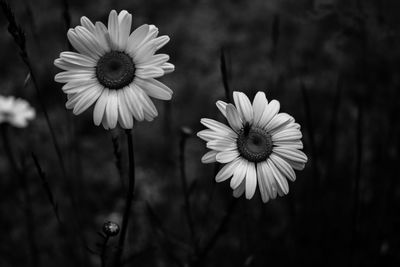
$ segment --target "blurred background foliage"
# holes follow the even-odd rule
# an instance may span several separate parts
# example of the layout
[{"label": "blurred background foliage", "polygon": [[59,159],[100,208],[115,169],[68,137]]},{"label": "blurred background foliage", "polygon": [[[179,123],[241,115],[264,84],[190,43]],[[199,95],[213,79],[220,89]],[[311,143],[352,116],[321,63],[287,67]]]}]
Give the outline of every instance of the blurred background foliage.
[{"label": "blurred background foliage", "polygon": [[[107,219],[120,223],[127,178],[127,153],[125,137],[122,131],[107,132],[93,125],[91,110],[76,118],[64,108],[66,97],[53,77],[58,71],[52,63],[59,53],[68,49],[66,35],[67,25],[76,26],[81,16],[87,16],[93,21],[106,22],[109,11],[126,9],[133,14],[133,29],[144,23],[154,24],[172,39],[162,51],[170,55],[177,71],[161,79],[175,91],[171,102],[155,101],[160,115],[153,123],[138,123],[134,130],[137,186],[125,257],[125,266],[183,266],[196,260],[185,216],[181,181],[179,175],[179,145],[181,126],[187,126],[195,132],[203,128],[199,122],[202,117],[222,119],[215,106],[216,101],[225,97],[220,67],[221,50],[226,55],[229,89],[243,91],[252,99],[257,91],[265,91],[269,99],[278,99],[281,103],[281,110],[294,116],[302,126],[306,154],[310,159],[304,171],[297,173],[298,180],[290,185],[290,195],[262,204],[259,194],[249,201],[240,199],[220,237],[200,265],[213,266],[321,265],[326,266],[400,266],[400,233],[399,140],[400,85],[399,2],[395,0],[297,0],[233,0],[229,1],[189,0],[88,1],[12,0],[11,4],[17,19],[26,32],[28,50],[67,165],[67,177],[63,178],[44,118],[27,70],[7,29],[7,20],[0,16],[1,75],[0,90],[1,95],[15,95],[28,100],[38,110],[38,118],[25,130],[12,130],[12,146],[26,172],[30,198],[29,205],[7,162],[2,144],[0,148],[0,266],[34,266],[35,257],[40,266],[99,266],[96,243],[102,240],[97,233]],[[194,136],[186,140],[185,158],[196,244],[203,248],[224,218],[232,199],[229,183],[214,184],[215,165],[201,165],[200,160],[206,145]],[[36,153],[57,203],[63,227],[59,226],[31,157],[31,152]],[[112,139],[118,140],[122,159],[122,179],[116,167]],[[30,206],[32,213],[33,235],[28,235],[25,210]],[[116,240],[111,240],[109,254],[113,253]],[[32,241],[37,248],[32,254]]]}]

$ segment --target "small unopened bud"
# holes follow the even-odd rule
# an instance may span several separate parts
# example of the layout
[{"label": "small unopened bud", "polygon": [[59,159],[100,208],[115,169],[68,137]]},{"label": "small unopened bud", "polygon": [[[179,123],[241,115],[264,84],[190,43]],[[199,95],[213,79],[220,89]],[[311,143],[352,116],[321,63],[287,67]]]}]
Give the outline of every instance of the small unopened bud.
[{"label": "small unopened bud", "polygon": [[107,236],[115,236],[119,234],[120,229],[119,225],[113,222],[109,221],[105,223],[104,222],[103,229],[102,227],[103,233]]}]

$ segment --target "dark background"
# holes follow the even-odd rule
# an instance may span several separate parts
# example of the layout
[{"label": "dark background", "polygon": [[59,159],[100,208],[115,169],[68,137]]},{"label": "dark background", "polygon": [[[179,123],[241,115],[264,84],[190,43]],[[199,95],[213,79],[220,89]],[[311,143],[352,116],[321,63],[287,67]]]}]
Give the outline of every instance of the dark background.
[{"label": "dark background", "polygon": [[[229,183],[214,184],[215,165],[201,165],[200,158],[206,151],[204,142],[194,136],[187,139],[185,151],[186,172],[190,190],[191,211],[195,220],[195,240],[202,251],[224,218],[228,219],[210,252],[200,257],[204,266],[308,266],[312,265],[335,266],[400,266],[400,250],[399,124],[400,10],[398,0],[371,1],[309,0],[242,0],[220,1],[203,0],[87,1],[69,1],[69,11],[65,13],[64,1],[31,1],[13,0],[11,4],[17,19],[26,32],[28,51],[62,152],[68,175],[64,178],[31,80],[25,81],[28,71],[18,54],[18,49],[8,31],[5,16],[0,16],[0,94],[18,96],[28,100],[37,109],[38,117],[25,129],[11,129],[12,147],[27,176],[28,197],[10,168],[1,143],[0,152],[0,266],[100,266],[97,243],[103,239],[98,235],[104,221],[111,220],[120,223],[127,181],[127,149],[124,131],[107,131],[92,124],[92,109],[77,117],[64,109],[66,97],[53,77],[59,70],[52,64],[60,52],[68,50],[66,32],[69,15],[71,27],[78,25],[81,15],[106,24],[110,10],[127,10],[133,14],[133,29],[144,23],[154,24],[172,39],[162,51],[170,55],[176,71],[160,79],[174,90],[172,102],[155,101],[160,114],[153,123],[138,123],[134,130],[137,184],[124,261],[127,266],[184,266],[197,261],[184,212],[182,188],[179,171],[179,144],[182,126],[190,127],[194,133],[204,128],[198,123],[203,116],[221,120],[214,103],[225,96],[220,67],[221,48],[226,56],[229,89],[243,91],[252,99],[258,90],[265,91],[268,99],[279,99],[282,111],[292,114],[302,126],[304,149],[309,158],[305,170],[297,173],[298,180],[290,185],[290,195],[263,204],[258,192],[252,200],[240,199],[233,211],[226,215],[232,199]],[[57,220],[31,157],[31,151],[37,155],[58,206],[61,227]],[[119,174],[113,150],[112,137],[119,142],[122,160],[122,181]],[[109,258],[114,254],[117,237],[109,243]]]}]

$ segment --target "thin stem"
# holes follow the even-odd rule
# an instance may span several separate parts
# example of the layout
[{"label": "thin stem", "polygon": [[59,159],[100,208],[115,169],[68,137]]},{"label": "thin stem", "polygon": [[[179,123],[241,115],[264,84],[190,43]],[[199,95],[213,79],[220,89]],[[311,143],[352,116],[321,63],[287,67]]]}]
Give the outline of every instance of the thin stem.
[{"label": "thin stem", "polygon": [[28,239],[28,242],[30,250],[31,263],[33,267],[39,266],[39,252],[37,246],[35,235],[36,230],[34,221],[33,216],[33,210],[31,197],[28,189],[28,185],[26,179],[25,172],[19,168],[15,160],[12,150],[10,141],[8,135],[8,125],[4,124],[1,126],[1,131],[4,147],[7,157],[15,175],[19,178],[19,181],[23,192],[24,202],[25,206],[24,209]]},{"label": "thin stem", "polygon": [[186,143],[188,135],[187,135],[183,133],[181,135],[179,146],[179,154],[180,170],[180,174],[182,186],[182,189],[184,197],[184,202],[185,202],[184,206],[186,218],[188,225],[190,233],[191,239],[195,253],[197,253],[197,245],[195,241],[195,235],[194,224],[192,215],[191,210],[189,191],[188,189],[186,173],[185,168],[185,151]]},{"label": "thin stem", "polygon": [[227,101],[230,102],[231,102],[229,82],[229,77],[226,59],[225,53],[225,49],[223,48],[221,48],[220,57],[220,72],[221,70],[222,79],[224,87],[225,96]]},{"label": "thin stem", "polygon": [[135,172],[134,155],[133,142],[132,133],[130,129],[125,130],[127,140],[129,159],[129,180],[128,189],[125,202],[125,209],[123,214],[123,218],[120,235],[115,260],[115,267],[121,266],[121,258],[123,254],[124,247],[126,236],[131,210],[132,203],[134,194],[135,184]]},{"label": "thin stem", "polygon": [[110,237],[111,236],[107,235],[105,237],[102,245],[100,257],[101,257],[101,267],[105,267],[106,265],[106,258],[107,244]]},{"label": "thin stem", "polygon": [[58,222],[59,226],[62,226],[62,223],[61,218],[59,214],[58,206],[53,193],[49,184],[47,180],[46,175],[43,170],[36,155],[32,152],[31,156],[33,160],[38,174],[41,180],[42,184],[42,186],[46,194],[50,204]]},{"label": "thin stem", "polygon": [[123,178],[122,160],[121,145],[120,147],[119,134],[117,133],[112,133],[112,139],[113,151],[115,159],[115,163],[120,179],[122,187],[126,186],[125,185]]}]

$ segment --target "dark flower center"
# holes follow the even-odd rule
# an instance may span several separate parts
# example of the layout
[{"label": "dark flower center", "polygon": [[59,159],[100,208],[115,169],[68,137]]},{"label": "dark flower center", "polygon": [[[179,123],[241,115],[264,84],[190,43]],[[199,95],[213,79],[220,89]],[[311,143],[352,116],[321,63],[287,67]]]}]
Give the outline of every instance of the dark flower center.
[{"label": "dark flower center", "polygon": [[110,89],[121,89],[126,86],[130,84],[133,80],[135,76],[135,66],[131,57],[125,53],[116,51],[112,51],[107,53],[100,58],[97,63],[96,70],[96,75],[99,82],[106,87]]},{"label": "dark flower center", "polygon": [[253,127],[248,124],[246,124],[244,128],[239,132],[237,142],[238,150],[241,156],[248,160],[252,162],[258,162],[265,161],[269,156],[272,152],[273,145],[271,136],[268,132],[261,128]]}]

